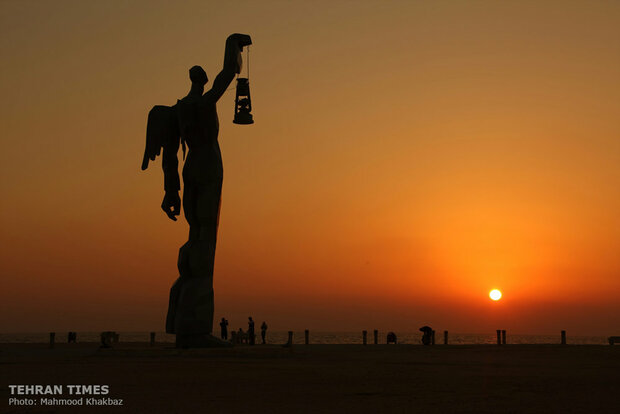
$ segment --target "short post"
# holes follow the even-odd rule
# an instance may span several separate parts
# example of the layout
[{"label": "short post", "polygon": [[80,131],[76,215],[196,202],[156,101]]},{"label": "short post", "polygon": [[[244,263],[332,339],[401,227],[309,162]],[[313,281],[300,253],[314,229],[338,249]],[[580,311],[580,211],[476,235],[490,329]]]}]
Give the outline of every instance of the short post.
[{"label": "short post", "polygon": [[435,345],[435,330],[432,330],[431,337],[431,345]]},{"label": "short post", "polygon": [[446,329],[444,332],[444,345],[447,345],[448,343],[448,332]]},{"label": "short post", "polygon": [[375,329],[373,332],[374,338],[374,344],[377,345],[378,343],[378,330]]},{"label": "short post", "polygon": [[49,346],[50,348],[54,348],[55,344],[55,332],[50,332],[49,337]]},{"label": "short post", "polygon": [[505,345],[506,343],[506,330],[502,330],[502,344]]},{"label": "short post", "polygon": [[501,330],[496,330],[497,336],[497,345],[501,345]]},{"label": "short post", "polygon": [[309,331],[307,328],[305,331],[305,345],[309,345]]},{"label": "short post", "polygon": [[114,339],[115,333],[116,332],[110,331],[104,331],[100,333],[101,344],[100,348],[112,348],[112,344]]},{"label": "short post", "polygon": [[288,331],[288,340],[287,345],[289,345],[289,346],[293,344],[293,331]]},{"label": "short post", "polygon": [[363,345],[367,345],[367,331],[365,330],[362,331],[363,339]]},{"label": "short post", "polygon": [[567,331],[563,330],[561,332],[561,343],[562,345],[566,345],[566,332]]},{"label": "short post", "polygon": [[150,332],[150,346],[154,346],[155,344],[155,339],[156,333],[154,332]]}]

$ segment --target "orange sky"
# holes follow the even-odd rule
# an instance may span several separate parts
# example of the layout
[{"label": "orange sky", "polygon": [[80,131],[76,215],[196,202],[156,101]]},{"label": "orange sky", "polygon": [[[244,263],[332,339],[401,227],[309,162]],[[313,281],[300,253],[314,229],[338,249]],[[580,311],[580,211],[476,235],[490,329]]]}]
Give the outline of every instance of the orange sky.
[{"label": "orange sky", "polygon": [[[176,253],[187,236],[187,222],[170,222],[159,208],[164,191],[160,162],[146,172],[140,171],[148,109],[155,104],[172,104],[189,91],[188,68],[200,63],[212,79],[221,68],[225,37],[234,31],[251,34],[251,78],[255,125],[232,125],[234,93],[228,92],[218,104],[225,175],[215,276],[216,317],[227,316],[233,327],[242,326],[249,314],[277,329],[349,330],[370,329],[414,330],[423,324],[456,332],[493,332],[497,327],[520,333],[554,333],[562,329],[581,334],[616,334],[620,326],[620,39],[620,3],[611,1],[492,1],[182,2],[10,2],[0,3],[2,160],[0,257],[1,293],[0,331],[95,330],[163,330],[169,288],[177,276]],[[501,288],[505,298],[492,304],[487,295],[491,288]]]}]

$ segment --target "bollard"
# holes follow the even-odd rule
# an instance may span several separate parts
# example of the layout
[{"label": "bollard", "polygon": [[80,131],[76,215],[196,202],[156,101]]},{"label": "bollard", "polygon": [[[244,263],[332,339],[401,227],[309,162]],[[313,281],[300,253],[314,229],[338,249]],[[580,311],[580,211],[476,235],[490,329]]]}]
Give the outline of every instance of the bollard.
[{"label": "bollard", "polygon": [[563,330],[561,332],[561,343],[562,345],[566,345],[566,332],[567,331]]},{"label": "bollard", "polygon": [[506,330],[502,330],[502,344],[505,345],[506,343]]},{"label": "bollard", "polygon": [[501,345],[501,330],[496,330],[497,336],[497,345]]},{"label": "bollard", "polygon": [[362,331],[363,337],[363,345],[367,345],[367,331],[365,330]]},{"label": "bollard", "polygon": [[114,334],[114,332],[110,331],[102,331],[100,335],[101,344],[100,348],[111,348],[112,346],[111,344],[113,340]]},{"label": "bollard", "polygon": [[431,345],[435,345],[435,330],[432,330],[431,337]]},{"label": "bollard", "polygon": [[288,331],[288,340],[287,345],[289,345],[289,346],[293,344],[293,331]]},{"label": "bollard", "polygon": [[50,332],[49,337],[49,346],[50,348],[54,348],[55,344],[55,332]]},{"label": "bollard", "polygon": [[448,343],[448,331],[446,331],[448,330],[444,331],[444,345],[447,345]]},{"label": "bollard", "polygon": [[309,331],[307,328],[305,331],[305,345],[309,345]]},{"label": "bollard", "polygon": [[377,345],[378,343],[378,330],[375,329],[373,332],[374,338],[374,344]]},{"label": "bollard", "polygon": [[150,346],[154,346],[155,344],[155,339],[156,333],[154,332],[150,332]]}]

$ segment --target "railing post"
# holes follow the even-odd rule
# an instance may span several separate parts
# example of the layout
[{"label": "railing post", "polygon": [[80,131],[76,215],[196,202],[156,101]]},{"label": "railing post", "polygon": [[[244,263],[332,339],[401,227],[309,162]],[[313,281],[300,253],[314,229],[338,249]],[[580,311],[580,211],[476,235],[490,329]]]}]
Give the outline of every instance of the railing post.
[{"label": "railing post", "polygon": [[563,330],[561,332],[561,343],[562,345],[566,345],[566,332],[567,331]]},{"label": "railing post", "polygon": [[287,345],[292,345],[293,343],[293,331],[288,331],[288,340]]},{"label": "railing post", "polygon": [[362,331],[363,339],[363,345],[367,345],[367,331],[365,330]]},{"label": "railing post", "polygon": [[497,336],[497,345],[501,345],[501,330],[497,329],[499,330],[496,330]]},{"label": "railing post", "polygon": [[155,341],[156,333],[154,332],[150,332],[150,346],[154,346],[155,345]]},{"label": "railing post", "polygon": [[431,337],[431,345],[435,345],[435,330],[432,330]]},{"label": "railing post", "polygon": [[502,344],[505,345],[506,343],[506,330],[502,330]]},{"label": "railing post", "polygon": [[375,329],[373,332],[374,338],[374,344],[377,345],[378,343],[378,330]]},{"label": "railing post", "polygon": [[309,345],[309,331],[307,328],[305,331],[305,345]]},{"label": "railing post", "polygon": [[50,332],[49,337],[49,346],[50,348],[54,348],[55,344],[55,332]]},{"label": "railing post", "polygon": [[444,332],[444,345],[447,345],[448,343],[448,332],[446,329]]}]

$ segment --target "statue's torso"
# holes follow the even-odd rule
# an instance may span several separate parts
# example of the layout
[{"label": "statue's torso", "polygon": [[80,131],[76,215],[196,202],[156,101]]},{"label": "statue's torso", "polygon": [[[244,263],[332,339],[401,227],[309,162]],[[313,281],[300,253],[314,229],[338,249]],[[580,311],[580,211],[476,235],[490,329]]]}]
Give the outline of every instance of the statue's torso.
[{"label": "statue's torso", "polygon": [[183,171],[183,178],[186,183],[191,182],[197,183],[207,181],[221,180],[223,176],[223,167],[221,153],[218,141],[219,122],[215,103],[206,103],[198,97],[192,97],[188,96],[177,102],[177,111],[182,139],[187,143],[188,152]]}]

